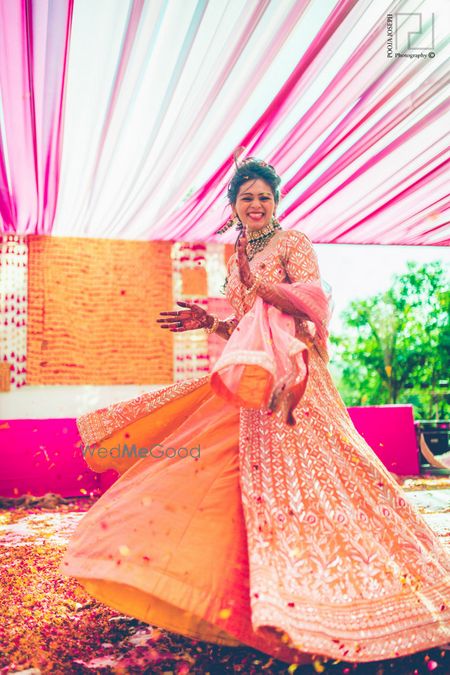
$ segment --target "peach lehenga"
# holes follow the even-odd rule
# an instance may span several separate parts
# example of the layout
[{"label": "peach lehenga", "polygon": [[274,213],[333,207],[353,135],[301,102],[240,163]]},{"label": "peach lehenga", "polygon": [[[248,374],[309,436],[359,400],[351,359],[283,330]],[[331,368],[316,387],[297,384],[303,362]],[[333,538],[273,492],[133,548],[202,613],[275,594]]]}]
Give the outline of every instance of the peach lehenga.
[{"label": "peach lehenga", "polygon": [[[91,595],[112,607],[154,625],[197,639],[233,646],[248,645],[288,662],[308,663],[313,655],[361,662],[402,656],[450,641],[450,557],[437,536],[406,498],[402,489],[355,428],[328,371],[326,344],[315,336],[309,321],[295,318],[295,337],[307,350],[307,383],[295,408],[295,426],[286,425],[283,412],[262,407],[237,406],[217,394],[209,376],[189,380],[86,414],[77,420],[83,442],[91,447],[85,458],[95,472],[115,468],[121,476],[83,518],[70,541],[61,566],[63,573],[77,578]],[[294,231],[278,233],[250,263],[252,271],[264,270],[265,280],[275,283],[307,282],[319,278],[316,255],[307,236]],[[245,293],[232,257],[227,294],[239,322],[257,305],[255,293]],[[116,456],[123,447],[160,448],[162,457]],[[171,459],[166,450],[200,448],[200,456],[178,453]],[[106,449],[106,457],[96,453],[100,445]]]}]

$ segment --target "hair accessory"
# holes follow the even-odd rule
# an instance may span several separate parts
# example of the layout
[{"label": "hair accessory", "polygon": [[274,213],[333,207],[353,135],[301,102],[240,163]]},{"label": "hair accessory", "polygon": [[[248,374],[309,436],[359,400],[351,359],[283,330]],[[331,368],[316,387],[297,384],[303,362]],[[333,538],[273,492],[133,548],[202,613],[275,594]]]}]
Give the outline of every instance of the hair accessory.
[{"label": "hair accessory", "polygon": [[262,160],[261,160],[254,156],[249,156],[242,160],[238,164],[238,158],[248,149],[244,146],[237,146],[233,153],[233,157],[236,168],[237,171],[240,167],[249,162],[253,162],[258,164],[262,166],[267,166],[275,171],[275,168],[270,164]]},{"label": "hair accessory", "polygon": [[252,156],[246,158],[241,162],[241,166],[249,162],[252,162],[258,164],[262,166],[267,166],[273,170],[275,171],[275,170],[274,166],[264,161]]},{"label": "hair accessory", "polygon": [[238,158],[244,151],[245,153],[246,147],[244,146],[237,146],[233,153],[233,157],[236,169],[237,170],[239,169]]}]

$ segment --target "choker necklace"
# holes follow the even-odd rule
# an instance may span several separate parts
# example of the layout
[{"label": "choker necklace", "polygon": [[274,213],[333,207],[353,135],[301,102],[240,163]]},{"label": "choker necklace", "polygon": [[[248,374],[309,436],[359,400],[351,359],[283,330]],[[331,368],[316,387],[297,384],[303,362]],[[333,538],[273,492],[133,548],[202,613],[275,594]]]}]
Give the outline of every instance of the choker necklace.
[{"label": "choker necklace", "polygon": [[258,239],[262,236],[263,236],[273,231],[274,227],[274,224],[271,220],[268,224],[261,228],[257,230],[252,231],[248,231],[248,240],[251,241]]},{"label": "choker necklace", "polygon": [[278,221],[273,218],[267,225],[260,229],[255,231],[250,231],[247,233],[248,241],[248,251],[247,256],[250,261],[259,251],[263,250],[266,245],[278,230],[281,230],[282,228]]}]

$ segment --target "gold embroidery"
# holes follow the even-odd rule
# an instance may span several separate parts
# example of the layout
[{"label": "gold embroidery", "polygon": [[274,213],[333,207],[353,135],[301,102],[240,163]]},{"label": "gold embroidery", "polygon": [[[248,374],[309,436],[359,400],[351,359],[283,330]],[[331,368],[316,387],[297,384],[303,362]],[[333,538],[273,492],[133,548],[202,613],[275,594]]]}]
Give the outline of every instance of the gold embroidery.
[{"label": "gold embroidery", "polygon": [[114,432],[147,415],[170,401],[187,394],[208,382],[210,374],[204,376],[181,381],[155,391],[143,394],[130,400],[118,402],[107,407],[95,410],[79,417],[76,421],[81,438],[85,444],[91,445],[111,436]]},{"label": "gold embroidery", "polygon": [[[305,393],[294,413],[297,423],[295,427],[285,425],[280,414],[246,408],[240,408],[240,479],[249,551],[252,621],[256,630],[267,626],[286,632],[289,642],[306,651],[346,660],[368,661],[395,657],[442,644],[450,639],[450,557],[435,534],[405,497],[397,482],[356,429],[326,366],[328,355],[324,346],[312,340],[308,322],[296,319],[296,335],[310,346],[309,377]],[[265,263],[265,282],[279,281],[280,261],[292,282],[319,278],[317,259],[308,239],[299,232],[288,232],[271,244],[249,264]],[[244,300],[235,266],[229,278],[228,298],[239,317],[252,306],[255,296]]]},{"label": "gold embroidery", "polygon": [[[296,427],[285,425],[281,414],[265,409],[239,408],[239,479],[247,541],[250,588],[251,621],[255,635],[270,634],[273,639],[313,654],[325,654],[335,659],[360,662],[391,658],[446,644],[450,639],[450,556],[434,532],[406,498],[402,489],[354,426],[306,321],[296,319],[296,335],[310,348],[309,377],[304,395],[295,411]],[[79,418],[79,429],[85,441],[99,440],[159,407],[204,385],[210,376],[188,380]],[[264,264],[266,282],[280,281],[281,267],[292,281],[318,278],[317,261],[308,238],[297,232],[283,232],[250,262],[251,267]],[[231,266],[227,295],[238,321],[253,305],[255,294],[243,295],[236,266]]]}]

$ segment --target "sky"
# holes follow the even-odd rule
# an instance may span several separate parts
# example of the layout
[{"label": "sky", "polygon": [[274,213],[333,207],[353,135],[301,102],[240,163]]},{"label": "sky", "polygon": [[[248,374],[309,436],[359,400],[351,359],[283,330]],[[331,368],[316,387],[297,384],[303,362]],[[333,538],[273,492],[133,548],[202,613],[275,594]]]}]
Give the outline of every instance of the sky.
[{"label": "sky", "polygon": [[343,327],[340,314],[347,307],[351,300],[366,298],[379,292],[387,290],[391,285],[393,275],[406,272],[406,261],[415,261],[421,264],[429,263],[436,260],[445,265],[450,273],[450,247],[422,246],[343,245],[339,244],[313,244],[318,256],[319,266],[322,276],[332,287],[335,306],[330,328],[331,333],[340,333]]}]

